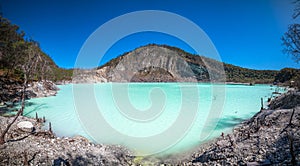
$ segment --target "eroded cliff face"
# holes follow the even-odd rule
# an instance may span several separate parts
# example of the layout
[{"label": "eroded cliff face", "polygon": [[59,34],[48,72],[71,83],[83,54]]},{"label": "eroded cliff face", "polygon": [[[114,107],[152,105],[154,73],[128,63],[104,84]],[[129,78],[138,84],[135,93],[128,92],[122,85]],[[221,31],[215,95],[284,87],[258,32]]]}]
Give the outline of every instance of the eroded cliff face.
[{"label": "eroded cliff face", "polygon": [[110,82],[175,82],[186,82],[209,81],[212,75],[219,75],[215,78],[221,78],[223,69],[222,63],[218,63],[212,64],[211,62],[203,60],[200,56],[192,56],[182,51],[175,50],[165,46],[153,45],[146,45],[148,46],[141,47],[135,50],[117,58],[111,61],[99,69],[104,74],[103,76]]},{"label": "eroded cliff face", "polygon": [[[115,68],[111,68],[108,72],[108,79],[113,82],[130,82],[134,75],[135,75],[146,68],[156,68],[162,69],[156,71],[165,71],[171,74],[175,79],[179,81],[183,81],[188,78],[192,78],[193,73],[186,61],[184,61],[182,57],[176,52],[168,49],[156,46],[150,46],[146,47],[143,47],[135,50],[129,53],[125,56],[116,64]],[[163,81],[164,81],[164,75],[157,73],[156,78]],[[148,77],[145,71],[145,75],[139,75],[144,76],[145,80]],[[162,77],[162,78],[157,78],[157,77]]]},{"label": "eroded cliff face", "polygon": [[251,82],[262,83],[272,83],[277,72],[279,71],[267,70],[256,70],[244,68],[224,63],[204,56],[194,55],[184,51],[178,48],[165,45],[150,44],[145,46],[140,47],[130,52],[125,53],[118,57],[111,60],[102,66],[92,70],[74,70],[73,81],[75,83],[86,83],[109,82],[167,82],[224,82],[242,82],[247,83]]},{"label": "eroded cliff face", "polygon": [[116,58],[111,60],[104,65],[96,69],[88,70],[74,70],[73,83],[86,83],[109,82],[225,82],[226,78],[224,65],[223,63],[203,56],[193,55],[178,48],[165,45],[159,45],[152,44],[143,46]]},{"label": "eroded cliff face", "polygon": [[147,67],[139,71],[131,78],[130,82],[176,82],[176,79],[171,73],[164,69],[156,67]]}]

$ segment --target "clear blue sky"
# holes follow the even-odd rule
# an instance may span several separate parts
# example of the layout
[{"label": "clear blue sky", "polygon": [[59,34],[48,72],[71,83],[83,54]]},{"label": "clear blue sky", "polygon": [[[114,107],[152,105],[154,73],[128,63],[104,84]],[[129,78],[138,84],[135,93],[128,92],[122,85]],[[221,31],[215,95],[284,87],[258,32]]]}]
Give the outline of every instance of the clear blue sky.
[{"label": "clear blue sky", "polygon": [[[59,66],[67,68],[72,68],[81,47],[90,34],[107,21],[120,15],[139,10],[163,10],[175,13],[187,18],[194,22],[206,32],[216,47],[221,57],[224,62],[244,67],[258,69],[280,69],[286,67],[295,67],[299,69],[300,65],[293,62],[289,56],[282,54],[282,47],[280,38],[287,29],[288,24],[293,22],[291,17],[293,8],[292,0],[196,0],[192,1],[186,0],[91,0],[88,1],[80,0],[0,0],[1,8],[4,17],[8,18],[13,23],[19,25],[21,29],[25,31],[28,36],[39,42],[44,52],[50,55]],[[104,62],[136,47],[150,43],[166,44],[179,47],[187,51],[192,52],[192,50],[184,43],[173,37],[157,33],[141,33],[127,37],[119,42],[108,51],[103,60]]]}]

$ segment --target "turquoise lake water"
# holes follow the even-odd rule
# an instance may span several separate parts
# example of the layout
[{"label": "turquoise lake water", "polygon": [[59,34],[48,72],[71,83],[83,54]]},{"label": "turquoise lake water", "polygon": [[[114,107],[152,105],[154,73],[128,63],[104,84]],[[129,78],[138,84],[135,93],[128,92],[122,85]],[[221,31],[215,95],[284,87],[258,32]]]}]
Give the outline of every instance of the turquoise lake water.
[{"label": "turquoise lake water", "polygon": [[[201,143],[221,135],[222,132],[227,133],[236,125],[252,116],[259,111],[261,106],[260,101],[261,96],[266,101],[272,94],[276,88],[269,85],[257,85],[253,86],[241,85],[229,85],[200,83],[196,84],[192,83],[131,83],[127,84],[115,83],[102,83],[100,84],[79,84],[59,85],[60,90],[56,96],[41,98],[30,99],[27,103],[24,115],[34,117],[37,111],[39,117],[45,116],[47,121],[52,123],[52,128],[56,135],[69,137],[81,135],[99,143],[114,144],[122,144],[139,154],[138,152],[153,153],[154,144],[172,143],[159,151],[167,154],[181,152],[192,148]],[[149,139],[152,135],[156,142],[143,143],[143,146],[137,146],[139,139]],[[92,86],[94,101],[91,101],[91,99],[85,95]],[[104,132],[104,121],[112,128],[103,134],[96,131]],[[111,129],[128,137],[110,135]],[[86,119],[90,119],[91,123],[100,124],[92,126],[92,131],[86,131],[90,127]],[[161,135],[164,137],[159,137],[158,135],[167,131],[168,129],[172,130],[169,135]],[[95,101],[99,110],[90,105]],[[176,128],[175,124],[181,118],[182,120]],[[83,109],[79,110],[78,101]],[[102,118],[97,119],[100,111]],[[136,141],[128,140],[132,137]],[[184,129],[186,123],[190,124]],[[173,137],[180,137],[174,140]],[[152,115],[151,111],[156,113]],[[47,129],[48,122],[45,126]]]}]

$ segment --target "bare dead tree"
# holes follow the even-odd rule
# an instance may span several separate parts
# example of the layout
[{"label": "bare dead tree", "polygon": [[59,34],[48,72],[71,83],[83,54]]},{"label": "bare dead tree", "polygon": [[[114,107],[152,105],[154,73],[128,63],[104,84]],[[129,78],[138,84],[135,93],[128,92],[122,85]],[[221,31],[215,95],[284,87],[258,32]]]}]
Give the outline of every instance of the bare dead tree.
[{"label": "bare dead tree", "polygon": [[299,63],[300,59],[300,24],[291,24],[290,26],[289,24],[288,30],[284,35],[282,38],[283,44],[285,47],[283,51],[287,54],[292,56],[292,57],[296,63]]},{"label": "bare dead tree", "polygon": [[[300,24],[296,23],[289,25],[288,30],[282,37],[283,44],[285,47],[283,50],[283,52],[287,54],[292,56],[292,57],[296,63],[299,63],[300,59]],[[299,17],[300,13],[300,0],[296,0],[295,2],[294,0],[295,7],[293,17],[295,20]]]},{"label": "bare dead tree", "polygon": [[293,125],[292,122],[295,111],[295,108],[294,108],[291,115],[289,122],[289,125]]},{"label": "bare dead tree", "polygon": [[300,14],[300,0],[295,0],[294,3],[296,7],[295,6],[294,11],[293,18],[296,19]]},{"label": "bare dead tree", "polygon": [[280,134],[283,134],[281,133],[286,132],[289,127],[293,127],[294,125],[292,122],[295,111],[295,108],[294,108],[290,117],[289,123],[287,125],[281,132]]},{"label": "bare dead tree", "polygon": [[39,51],[36,46],[31,44],[32,43],[23,43],[28,47],[24,50],[22,50],[23,55],[22,58],[23,58],[22,63],[21,63],[17,66],[16,67],[20,68],[22,70],[24,78],[23,79],[22,91],[21,102],[21,107],[18,111],[14,118],[7,126],[1,134],[0,137],[0,145],[5,143],[5,136],[11,127],[15,122],[20,115],[22,115],[25,107],[26,90],[28,82],[29,81],[33,78],[38,69],[38,64],[42,62],[43,60]]}]

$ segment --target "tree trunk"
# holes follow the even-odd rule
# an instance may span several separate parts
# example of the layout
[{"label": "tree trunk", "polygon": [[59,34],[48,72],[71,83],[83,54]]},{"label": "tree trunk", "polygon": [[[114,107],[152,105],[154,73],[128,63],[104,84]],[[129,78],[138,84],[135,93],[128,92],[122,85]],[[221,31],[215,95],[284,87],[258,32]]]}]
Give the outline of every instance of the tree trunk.
[{"label": "tree trunk", "polygon": [[21,115],[23,115],[23,111],[25,107],[25,100],[26,94],[25,96],[27,83],[27,78],[23,78],[26,79],[24,81],[22,93],[21,107],[22,113],[21,111]]},{"label": "tree trunk", "polygon": [[11,123],[9,124],[8,125],[4,131],[2,133],[0,137],[0,145],[4,144],[5,142],[5,136],[9,130],[11,126],[12,126],[19,116],[23,111],[23,106],[18,112]]},{"label": "tree trunk", "polygon": [[22,95],[21,108],[17,113],[12,122],[8,124],[8,125],[2,133],[0,137],[0,145],[3,145],[5,142],[5,136],[9,130],[10,128],[15,122],[20,115],[23,115],[23,113],[25,106],[25,95],[27,83],[27,77],[25,73],[24,75],[24,79],[23,88]]}]

